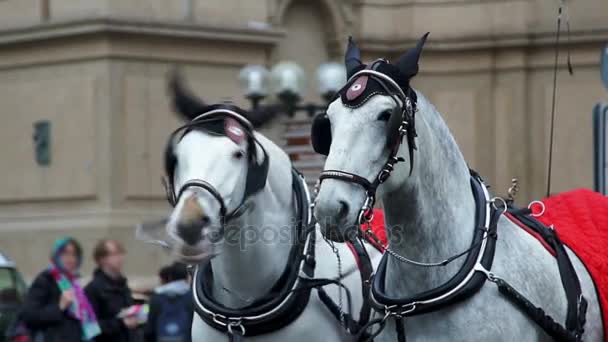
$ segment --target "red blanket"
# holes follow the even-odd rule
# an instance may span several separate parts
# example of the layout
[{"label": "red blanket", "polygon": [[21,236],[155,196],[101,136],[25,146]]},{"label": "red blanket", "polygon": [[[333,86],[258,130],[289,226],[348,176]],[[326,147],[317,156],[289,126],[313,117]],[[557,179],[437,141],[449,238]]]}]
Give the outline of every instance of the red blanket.
[{"label": "red blanket", "polygon": [[[608,197],[587,189],[578,189],[553,196],[543,200],[546,208],[544,214],[537,219],[548,226],[553,225],[562,241],[575,252],[588,269],[596,285],[604,317],[608,318],[608,252],[605,247],[608,242]],[[605,341],[608,341],[608,325],[605,321],[604,327],[605,331]],[[531,208],[536,212],[540,208]]]}]

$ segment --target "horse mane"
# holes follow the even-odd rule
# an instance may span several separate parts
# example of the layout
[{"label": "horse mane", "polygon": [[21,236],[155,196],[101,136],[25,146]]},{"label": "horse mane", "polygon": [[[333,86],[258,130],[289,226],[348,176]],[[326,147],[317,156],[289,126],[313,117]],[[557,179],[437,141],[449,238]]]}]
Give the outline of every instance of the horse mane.
[{"label": "horse mane", "polygon": [[443,148],[445,152],[445,156],[448,158],[448,162],[452,164],[452,169],[459,169],[464,163],[464,169],[468,170],[467,162],[458,144],[442,115],[432,103],[418,90],[414,90],[417,97],[417,107],[419,111],[417,118],[417,122],[422,121],[430,128],[430,133],[434,135],[436,140]]}]

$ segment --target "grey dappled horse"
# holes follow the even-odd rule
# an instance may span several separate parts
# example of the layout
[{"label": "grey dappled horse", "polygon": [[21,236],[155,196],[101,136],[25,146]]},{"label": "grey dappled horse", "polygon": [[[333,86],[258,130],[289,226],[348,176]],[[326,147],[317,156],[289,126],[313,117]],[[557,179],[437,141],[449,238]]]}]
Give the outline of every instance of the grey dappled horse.
[{"label": "grey dappled horse", "polygon": [[[410,88],[409,83],[418,70],[418,61],[426,35],[414,49],[409,50],[393,65],[381,60],[377,65],[414,101],[417,109],[415,124],[416,137],[403,143],[397,154],[401,159],[388,179],[376,189],[384,207],[391,250],[407,258],[427,263],[440,261],[470,248],[475,226],[476,204],[473,197],[469,169],[453,137],[438,111],[423,94]],[[372,90],[362,101],[345,102],[343,95],[331,103],[326,112],[330,125],[324,133],[332,137],[324,170],[341,170],[364,178],[371,183],[377,177],[394,147],[387,145],[387,139],[391,139],[391,114],[394,108],[404,104],[373,83]],[[438,311],[405,319],[405,329],[408,341],[551,341],[550,337],[502,295],[493,284],[486,282],[479,292],[470,298]],[[563,325],[566,317],[567,304],[556,261],[535,238],[502,216],[498,222],[498,236],[492,272],[506,280]],[[315,213],[324,234],[339,240],[352,233],[366,200],[366,191],[361,184],[329,178],[322,181],[316,198]],[[462,257],[443,267],[419,267],[389,257],[386,271],[385,288],[387,294],[396,297],[412,296],[445,283],[458,272],[463,263]],[[602,341],[603,333],[600,310],[593,283],[586,269],[572,252],[568,251],[580,280],[583,294],[589,303],[584,341]],[[367,66],[361,64],[358,50],[352,42],[347,52],[346,63],[349,77]],[[393,320],[389,320],[378,341],[396,341],[396,335]],[[354,99],[362,89],[355,82],[349,90]],[[409,153],[415,153],[412,165]],[[373,82],[370,77],[365,89]],[[415,142],[416,150],[408,146]]]},{"label": "grey dappled horse", "polygon": [[[256,159],[268,158],[267,179],[262,189],[250,197],[246,208],[230,220],[230,224],[223,227],[221,221],[222,203],[230,213],[242,203],[251,169],[252,140],[238,138],[243,132],[236,126],[230,126],[226,134],[211,134],[207,131],[195,128],[184,131],[183,136],[171,143],[169,159],[174,157],[174,162],[167,174],[173,174],[170,191],[177,194],[172,212],[166,224],[161,226],[141,226],[139,232],[142,239],[155,241],[170,249],[178,260],[201,265],[210,263],[212,271],[210,289],[216,302],[231,309],[238,310],[267,295],[286,268],[295,265],[288,265],[297,220],[292,187],[293,176],[291,162],[285,152],[261,134],[254,132]],[[304,310],[297,319],[281,329],[254,337],[244,337],[248,341],[353,341],[352,335],[348,335],[340,324],[322,303],[314,290]],[[342,283],[350,290],[355,319],[362,302],[358,269],[346,246],[340,244]],[[178,112],[188,120],[192,120],[210,108],[185,90],[177,78],[172,84],[172,93]],[[315,278],[339,278],[337,259],[331,249],[317,233]],[[227,341],[226,334],[213,328],[195,314],[192,330],[193,341]],[[339,303],[338,291],[334,285],[324,288],[335,303]],[[343,310],[347,311],[346,299],[344,298]],[[183,186],[193,180],[194,186]],[[235,322],[234,331],[241,329]],[[211,186],[205,189],[203,181]]]}]

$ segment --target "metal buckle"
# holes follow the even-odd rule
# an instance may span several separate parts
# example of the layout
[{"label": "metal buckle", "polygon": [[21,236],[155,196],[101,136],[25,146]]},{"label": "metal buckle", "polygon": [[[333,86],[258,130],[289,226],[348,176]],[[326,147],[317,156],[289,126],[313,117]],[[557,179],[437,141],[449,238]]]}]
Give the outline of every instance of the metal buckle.
[{"label": "metal buckle", "polygon": [[[416,310],[417,304],[416,302],[415,302],[404,305],[390,305],[392,306],[385,305],[385,315],[383,319],[384,320],[385,320],[390,317],[402,318],[406,316],[408,314]],[[392,310],[399,309],[399,311],[397,312]]]},{"label": "metal buckle", "polygon": [[373,219],[374,218],[373,207],[374,197],[369,195],[368,195],[359,213],[359,217],[358,218],[359,224],[361,224],[370,223]]},{"label": "metal buckle", "polygon": [[222,326],[227,326],[227,323],[221,320],[226,320],[227,318],[227,317],[220,314],[214,313],[212,313],[212,321]]},{"label": "metal buckle", "polygon": [[501,278],[497,276],[492,272],[488,270],[482,265],[479,263],[477,263],[474,267],[474,271],[478,271],[482,273],[486,276],[488,280],[495,283],[496,281],[500,279]]},{"label": "metal buckle", "polygon": [[231,334],[235,333],[234,332],[233,328],[239,328],[242,336],[244,336],[246,331],[244,326],[242,323],[242,317],[234,318],[230,318],[220,314],[212,313],[212,320],[219,325],[227,328],[227,331]]},{"label": "metal buckle", "polygon": [[387,168],[382,169],[378,176],[378,179],[379,183],[384,183],[388,178],[392,169],[393,168],[391,164],[386,164]]}]

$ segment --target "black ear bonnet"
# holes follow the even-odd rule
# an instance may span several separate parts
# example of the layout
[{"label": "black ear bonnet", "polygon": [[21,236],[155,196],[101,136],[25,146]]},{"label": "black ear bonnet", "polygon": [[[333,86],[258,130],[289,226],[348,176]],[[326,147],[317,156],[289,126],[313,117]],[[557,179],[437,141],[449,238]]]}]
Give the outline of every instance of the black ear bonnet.
[{"label": "black ear bonnet", "polygon": [[[195,130],[201,130],[211,135],[226,136],[229,134],[226,130],[226,120],[230,119],[238,123],[238,128],[242,129],[246,136],[247,146],[247,156],[249,165],[246,179],[245,194],[244,192],[243,202],[249,197],[261,191],[265,186],[267,178],[269,165],[269,158],[266,151],[259,142],[255,139],[253,126],[249,120],[245,117],[246,112],[238,107],[228,104],[217,104],[206,107],[204,112],[190,122],[176,129],[170,136],[165,149],[164,158],[164,166],[166,177],[163,181],[167,192],[167,198],[172,206],[176,205],[180,194],[175,194],[174,181],[175,171],[178,161],[174,151],[175,145],[189,132]],[[263,153],[263,160],[259,162],[258,159],[256,145],[260,146]]]},{"label": "black ear bonnet", "polygon": [[[415,48],[408,50],[395,64],[391,64],[387,60],[379,59],[368,65],[362,63],[359,49],[350,37],[345,55],[345,64],[348,80],[347,84],[337,93],[336,98],[340,97],[343,105],[349,108],[357,108],[363,105],[374,96],[379,94],[393,97],[395,104],[387,124],[387,147],[395,154],[401,142],[401,138],[405,135],[410,149],[410,161],[413,161],[413,149],[415,149],[415,115],[417,98],[415,91],[410,86],[410,80],[418,73],[418,61],[422,48],[427,37],[428,32],[418,42]],[[329,154],[332,139],[330,121],[326,113],[321,113],[316,115],[313,120],[311,132],[311,144],[316,152],[325,155]]]}]

